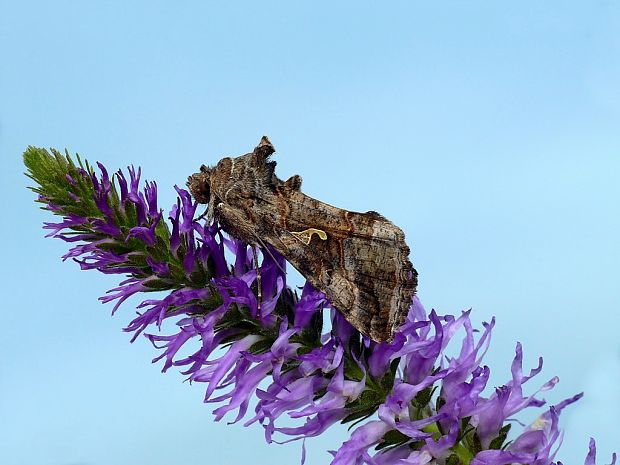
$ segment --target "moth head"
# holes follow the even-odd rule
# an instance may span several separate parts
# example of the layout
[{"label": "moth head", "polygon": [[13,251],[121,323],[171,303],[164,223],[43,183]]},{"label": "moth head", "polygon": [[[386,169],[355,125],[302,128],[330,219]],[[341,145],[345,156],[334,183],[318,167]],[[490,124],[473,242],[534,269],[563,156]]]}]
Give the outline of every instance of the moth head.
[{"label": "moth head", "polygon": [[189,176],[186,184],[195,200],[202,204],[208,203],[210,199],[210,195],[211,191],[210,186],[212,169],[202,164],[200,171]]}]

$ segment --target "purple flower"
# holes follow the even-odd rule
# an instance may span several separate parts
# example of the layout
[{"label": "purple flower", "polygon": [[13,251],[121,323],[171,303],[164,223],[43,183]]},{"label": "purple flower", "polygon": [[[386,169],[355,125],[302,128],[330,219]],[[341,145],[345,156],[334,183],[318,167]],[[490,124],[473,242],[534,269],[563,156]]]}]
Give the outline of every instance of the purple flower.
[{"label": "purple flower", "polygon": [[[482,364],[495,322],[485,323],[480,333],[473,328],[469,310],[456,317],[426,311],[416,296],[406,319],[392,343],[375,343],[355,330],[340,313],[331,308],[331,327],[323,329],[323,310],[330,307],[325,295],[306,282],[299,296],[286,285],[286,261],[272,248],[254,251],[247,244],[223,234],[218,225],[196,221],[197,204],[186,190],[175,187],[178,197],[165,221],[157,202],[157,184],[149,181],[140,189],[141,170],[128,166],[128,176],[119,170],[111,177],[100,163],[98,176],[88,164],[76,166],[70,158],[32,148],[24,155],[32,178],[42,186],[34,189],[47,210],[63,217],[58,223],[44,223],[49,235],[73,245],[62,259],[72,258],[83,269],[94,269],[107,274],[122,274],[126,278],[99,300],[114,303],[112,314],[130,297],[146,292],[165,292],[137,304],[138,314],[123,330],[132,333],[132,342],[142,333],[160,353],[152,362],[163,362],[162,372],[177,365],[190,382],[205,383],[205,402],[217,404],[213,412],[217,421],[232,413],[232,423],[246,418],[244,425],[262,424],[267,442],[287,442],[317,436],[336,423],[362,422],[333,454],[333,465],[417,465],[447,463],[456,458],[471,465],[498,465],[507,464],[552,465],[561,441],[559,417],[564,408],[581,398],[580,394],[548,408],[508,444],[507,440],[510,418],[526,408],[541,408],[546,402],[536,396],[553,388],[559,379],[553,377],[532,394],[526,394],[523,386],[542,371],[542,361],[524,376],[522,346],[517,344],[509,381],[487,394],[490,368]],[[52,182],[46,175],[51,159],[63,174]],[[596,449],[592,440],[585,465],[594,465]],[[164,320],[175,321],[171,334],[162,333]],[[460,348],[454,356],[448,348],[460,341]],[[257,270],[254,263],[254,252],[262,256]]]},{"label": "purple flower", "polygon": [[[596,445],[594,439],[590,437],[589,447],[589,451],[585,460],[584,465],[596,465]],[[615,465],[617,457],[615,452],[612,455],[612,461],[610,465]],[[563,465],[559,461],[557,465]]]},{"label": "purple flower", "polygon": [[310,323],[312,318],[316,313],[321,311],[327,303],[327,300],[324,293],[316,290],[311,283],[306,282],[303,288],[301,296],[294,309],[295,315],[294,322],[294,326],[301,328],[308,326]]},{"label": "purple flower", "polygon": [[377,420],[369,422],[361,427],[356,429],[351,436],[334,455],[333,465],[355,465],[364,463],[371,463],[372,459],[369,455],[364,456],[368,448],[373,445],[378,443],[390,429],[388,425],[382,421]]},{"label": "purple flower", "polygon": [[127,235],[126,242],[130,237],[135,237],[143,241],[146,245],[151,246],[155,245],[156,239],[155,230],[161,219],[161,214],[156,214],[150,226],[147,227],[143,226],[138,226],[130,229]]}]

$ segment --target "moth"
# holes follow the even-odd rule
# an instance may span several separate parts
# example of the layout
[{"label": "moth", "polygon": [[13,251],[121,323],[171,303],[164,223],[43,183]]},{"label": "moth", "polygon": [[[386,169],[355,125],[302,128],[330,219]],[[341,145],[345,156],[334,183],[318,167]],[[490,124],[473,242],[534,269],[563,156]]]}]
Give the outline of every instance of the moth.
[{"label": "moth", "polygon": [[404,322],[417,286],[417,274],[408,257],[409,251],[403,231],[377,212],[358,213],[338,208],[301,193],[302,178],[296,174],[284,182],[275,175],[276,162],[269,159],[275,150],[268,138],[263,137],[257,147],[251,152],[241,156],[223,158],[213,167],[202,165],[200,171],[188,177],[187,186],[197,202],[208,205],[206,215],[209,221],[215,219],[227,233],[255,247],[269,245],[279,253],[291,264],[316,288],[324,293],[334,307],[359,331],[377,342],[392,341],[395,330]]}]

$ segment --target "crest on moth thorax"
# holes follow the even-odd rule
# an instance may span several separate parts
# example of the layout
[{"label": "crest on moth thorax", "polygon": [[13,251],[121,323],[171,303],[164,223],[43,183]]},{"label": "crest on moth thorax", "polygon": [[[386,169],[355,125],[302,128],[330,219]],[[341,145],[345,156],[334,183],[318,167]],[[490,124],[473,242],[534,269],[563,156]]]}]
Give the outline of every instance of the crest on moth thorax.
[{"label": "crest on moth thorax", "polygon": [[187,185],[195,199],[200,203],[208,203],[207,220],[214,219],[231,235],[252,245],[264,246],[268,244],[281,254],[315,287],[326,294],[332,305],[358,330],[378,342],[391,340],[396,329],[404,322],[417,286],[417,273],[408,258],[409,252],[402,230],[376,212],[361,213],[344,210],[314,199],[301,192],[301,178],[296,175],[283,182],[274,173],[276,162],[269,159],[275,150],[270,141],[264,136],[257,147],[251,152],[241,156],[223,158],[214,167],[201,166],[200,171],[190,176]]}]

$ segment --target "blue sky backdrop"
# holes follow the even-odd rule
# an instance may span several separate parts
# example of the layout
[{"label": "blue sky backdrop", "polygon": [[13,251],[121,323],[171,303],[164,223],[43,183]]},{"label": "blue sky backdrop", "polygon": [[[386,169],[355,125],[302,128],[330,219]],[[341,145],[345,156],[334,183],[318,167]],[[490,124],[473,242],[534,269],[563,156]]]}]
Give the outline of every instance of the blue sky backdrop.
[{"label": "blue sky backdrop", "polygon": [[[427,307],[449,314],[473,307],[475,321],[498,319],[487,361],[493,373],[489,389],[507,381],[516,341],[523,342],[528,368],[542,355],[546,368],[529,389],[557,374],[562,382],[544,397],[552,404],[583,390],[587,396],[562,414],[565,441],[559,457],[567,464],[582,464],[590,435],[596,437],[604,460],[620,445],[620,315],[618,291],[620,251],[620,5],[615,1],[427,2],[335,2],[63,1],[45,2],[0,0],[0,132],[3,260],[0,353],[0,463],[10,465],[298,464],[300,444],[265,445],[260,427],[245,428],[212,422],[210,405],[202,405],[203,385],[189,386],[178,373],[159,374],[160,366],[148,363],[156,353],[144,338],[132,345],[119,329],[133,317],[131,304],[114,317],[96,299],[118,281],[59,261],[67,245],[44,237],[40,224],[51,216],[35,208],[20,156],[28,144],[69,149],[113,169],[140,164],[146,177],[159,183],[161,204],[166,210],[175,198],[173,189],[201,164],[249,151],[265,133],[276,145],[279,177],[302,174],[305,193],[346,209],[379,211],[404,229],[420,276],[419,296]],[[335,429],[308,443],[308,465],[324,464],[346,436],[346,429]]]}]

